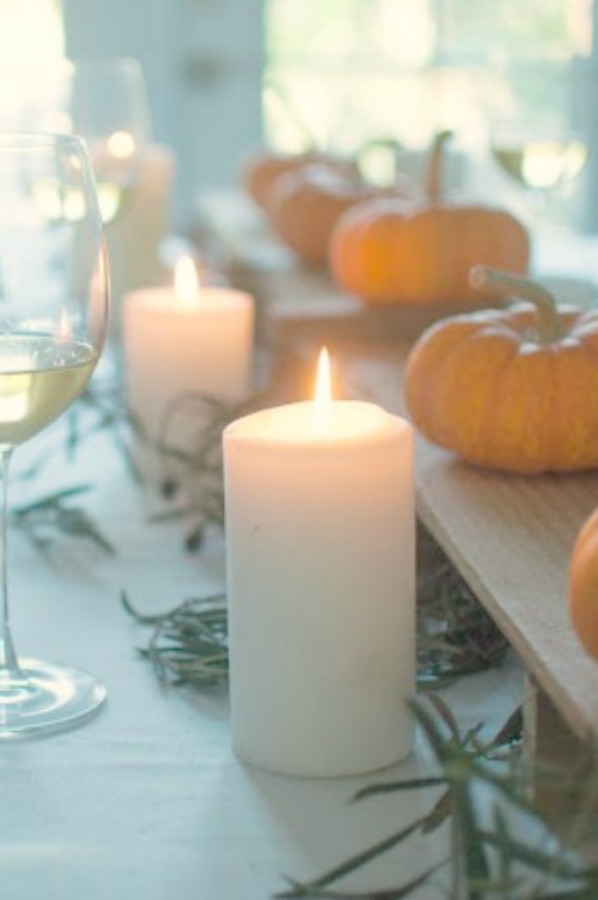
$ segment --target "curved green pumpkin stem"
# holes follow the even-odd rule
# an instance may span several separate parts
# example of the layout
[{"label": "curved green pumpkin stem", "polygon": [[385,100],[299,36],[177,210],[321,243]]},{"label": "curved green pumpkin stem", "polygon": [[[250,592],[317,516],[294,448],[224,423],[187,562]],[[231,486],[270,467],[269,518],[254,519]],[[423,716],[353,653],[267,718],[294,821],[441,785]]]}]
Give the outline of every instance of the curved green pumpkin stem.
[{"label": "curved green pumpkin stem", "polygon": [[532,303],[536,309],[537,325],[537,339],[542,343],[550,343],[559,339],[562,334],[562,330],[558,315],[556,301],[552,293],[539,283],[523,277],[482,265],[477,265],[470,270],[469,280],[472,287],[479,290],[489,287],[496,289],[504,296],[516,297]]},{"label": "curved green pumpkin stem", "polygon": [[449,130],[445,130],[436,134],[429,153],[425,175],[425,189],[428,199],[433,200],[437,200],[442,196],[443,190],[442,163],[444,155],[444,146],[452,137],[454,133]]}]

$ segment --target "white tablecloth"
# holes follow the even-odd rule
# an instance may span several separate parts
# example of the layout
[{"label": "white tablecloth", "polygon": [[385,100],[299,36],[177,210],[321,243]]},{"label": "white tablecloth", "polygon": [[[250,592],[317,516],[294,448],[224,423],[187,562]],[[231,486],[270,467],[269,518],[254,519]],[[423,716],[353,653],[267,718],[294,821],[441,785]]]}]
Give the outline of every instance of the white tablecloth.
[{"label": "white tablecloth", "polygon": [[[242,765],[231,755],[225,690],[203,696],[159,685],[148,663],[136,656],[135,647],[145,643],[149,634],[123,612],[118,593],[124,588],[144,611],[162,611],[189,597],[222,585],[224,549],[215,535],[201,556],[191,557],[183,550],[184,527],[179,523],[159,525],[146,522],[147,505],[105,435],[84,445],[75,464],[60,460],[26,489],[34,497],[55,486],[94,480],[96,489],[83,501],[119,550],[114,560],[102,556],[79,540],[62,541],[51,568],[20,534],[12,534],[10,560],[14,632],[19,652],[87,668],[105,679],[110,698],[95,720],[67,733],[33,741],[0,744],[0,898],[7,900],[264,900],[285,886],[285,876],[308,880],[417,817],[429,801],[421,795],[388,795],[350,804],[351,795],[363,784],[418,772],[430,762],[422,748],[404,764],[378,775],[327,781],[296,780],[265,774]],[[470,723],[482,719],[498,725],[519,700],[520,682],[517,668],[509,664],[504,670],[463,680],[448,695]],[[445,833],[434,839],[414,840],[344,883],[353,889],[389,886],[417,873],[434,859],[447,855]],[[430,887],[420,897],[431,897]]]}]

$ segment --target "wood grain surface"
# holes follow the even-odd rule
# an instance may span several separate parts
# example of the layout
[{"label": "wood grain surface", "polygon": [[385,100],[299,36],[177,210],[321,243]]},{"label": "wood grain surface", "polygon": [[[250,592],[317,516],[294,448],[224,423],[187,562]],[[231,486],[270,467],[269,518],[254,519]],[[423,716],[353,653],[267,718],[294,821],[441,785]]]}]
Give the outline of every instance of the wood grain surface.
[{"label": "wood grain surface", "polygon": [[[572,729],[581,737],[589,731],[598,734],[598,664],[586,656],[569,623],[567,586],[569,562],[575,537],[584,520],[598,504],[598,472],[543,476],[515,476],[482,470],[458,461],[453,455],[416,436],[416,479],[419,516],[471,587],[519,655],[527,670],[531,673]],[[401,375],[407,347],[346,347],[342,356],[356,383],[388,410],[401,415],[405,413],[401,388]]]}]

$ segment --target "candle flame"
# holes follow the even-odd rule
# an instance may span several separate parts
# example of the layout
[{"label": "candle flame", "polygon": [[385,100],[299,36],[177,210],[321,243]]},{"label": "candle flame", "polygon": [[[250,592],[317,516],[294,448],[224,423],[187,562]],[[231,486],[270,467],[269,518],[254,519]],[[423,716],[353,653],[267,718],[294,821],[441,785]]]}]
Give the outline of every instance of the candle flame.
[{"label": "candle flame", "polygon": [[134,155],[136,150],[136,143],[133,135],[126,131],[115,131],[108,138],[106,144],[108,152],[114,157],[121,160],[128,159]]},{"label": "candle flame", "polygon": [[191,256],[183,255],[177,261],[175,267],[174,279],[175,293],[178,300],[185,305],[192,306],[196,304],[199,297],[199,280],[195,264]]},{"label": "candle flame", "polygon": [[313,406],[313,419],[314,433],[321,438],[329,431],[332,406],[331,377],[331,366],[329,354],[326,347],[322,347],[318,360]]}]

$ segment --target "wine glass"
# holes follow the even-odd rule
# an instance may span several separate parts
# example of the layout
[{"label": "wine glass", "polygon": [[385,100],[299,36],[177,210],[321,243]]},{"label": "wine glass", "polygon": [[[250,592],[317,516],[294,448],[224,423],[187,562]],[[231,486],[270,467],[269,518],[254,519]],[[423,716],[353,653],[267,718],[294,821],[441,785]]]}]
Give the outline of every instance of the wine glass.
[{"label": "wine glass", "polygon": [[7,589],[7,558],[6,553],[8,469],[13,450],[49,424],[73,402],[84,389],[98,361],[106,336],[108,301],[108,273],[101,219],[90,159],[82,139],[68,135],[0,133],[0,606],[0,739],[32,736],[69,727],[92,715],[105,699],[105,686],[93,676],[74,668],[16,655],[12,638]]},{"label": "wine glass", "polygon": [[492,151],[494,158],[505,172],[522,186],[538,190],[550,190],[566,183],[581,173],[587,157],[587,144],[582,134],[578,132],[546,127],[540,130],[517,123],[502,123],[493,129]]},{"label": "wine glass", "polygon": [[569,127],[557,116],[537,118],[531,115],[526,119],[506,119],[495,122],[491,128],[490,146],[492,157],[501,169],[518,185],[526,190],[535,211],[545,213],[546,201],[549,196],[570,187],[584,169],[588,154],[588,142],[581,132]]},{"label": "wine glass", "polygon": [[39,125],[43,131],[68,131],[83,137],[87,143],[94,169],[100,208],[104,225],[109,225],[123,212],[140,176],[144,150],[150,131],[150,114],[142,69],[136,58],[122,57],[111,59],[96,60],[86,59],[72,61],[62,67],[54,94],[54,106],[50,105],[45,109]]}]

